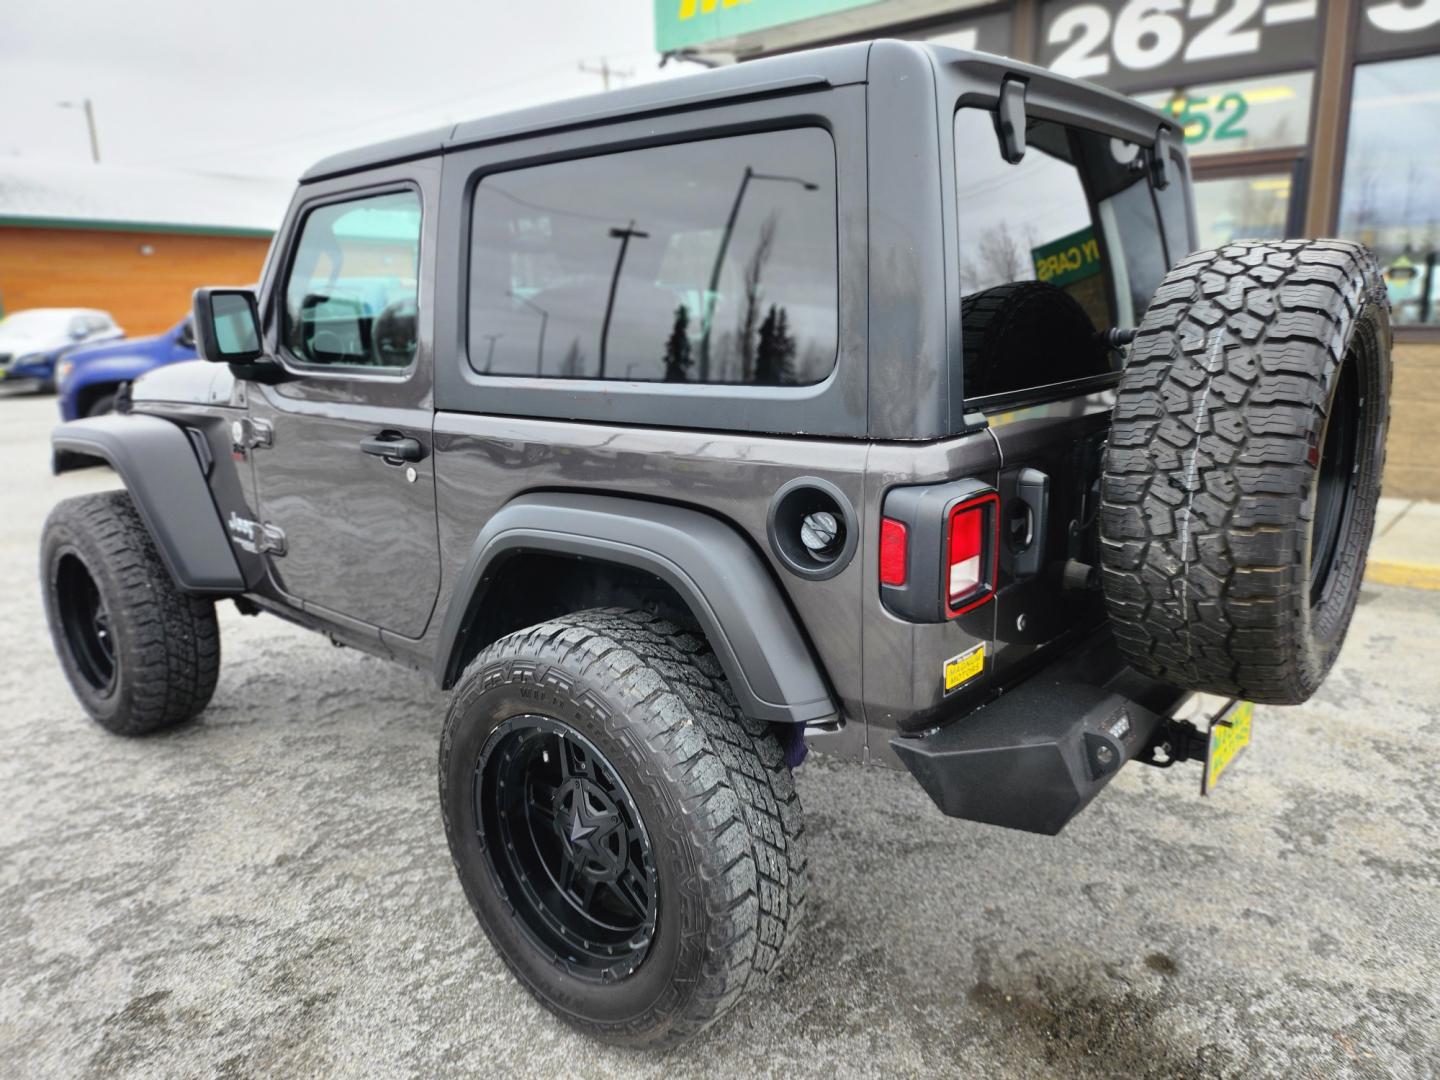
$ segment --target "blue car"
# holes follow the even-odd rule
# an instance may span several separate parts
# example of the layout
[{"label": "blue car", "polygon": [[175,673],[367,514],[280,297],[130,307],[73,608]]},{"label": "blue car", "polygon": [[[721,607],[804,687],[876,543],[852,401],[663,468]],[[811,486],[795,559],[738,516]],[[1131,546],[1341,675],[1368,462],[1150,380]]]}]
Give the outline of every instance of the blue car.
[{"label": "blue car", "polygon": [[22,381],[38,384],[42,390],[54,390],[57,361],[79,346],[123,338],[123,332],[107,312],[90,309],[58,308],[36,308],[17,312],[0,320],[0,379],[5,382]]},{"label": "blue car", "polygon": [[66,421],[111,412],[121,385],[156,367],[197,358],[197,353],[191,320],[188,315],[177,324],[161,334],[75,349],[62,357],[55,367],[61,417]]}]

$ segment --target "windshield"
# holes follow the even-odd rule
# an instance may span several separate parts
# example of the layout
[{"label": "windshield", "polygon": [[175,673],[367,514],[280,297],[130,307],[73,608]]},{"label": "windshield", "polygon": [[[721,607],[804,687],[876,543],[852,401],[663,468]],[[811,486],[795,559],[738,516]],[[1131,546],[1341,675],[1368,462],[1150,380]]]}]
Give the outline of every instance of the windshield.
[{"label": "windshield", "polygon": [[1001,156],[992,112],[968,108],[955,113],[955,140],[966,395],[970,398],[1040,387],[1116,370],[1120,355],[1096,342],[1096,334],[1113,326],[1133,327],[1142,316],[1170,263],[1145,154],[1138,145],[1054,122],[1031,120],[1027,125],[1027,152],[1018,164],[1007,163]]}]

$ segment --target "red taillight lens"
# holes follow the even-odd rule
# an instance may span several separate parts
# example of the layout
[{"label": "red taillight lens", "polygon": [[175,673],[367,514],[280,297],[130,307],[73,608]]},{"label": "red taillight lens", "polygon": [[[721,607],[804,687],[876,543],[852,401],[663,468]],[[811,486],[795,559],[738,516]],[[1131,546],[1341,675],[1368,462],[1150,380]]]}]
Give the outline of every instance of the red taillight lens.
[{"label": "red taillight lens", "polygon": [[947,604],[950,614],[955,615],[976,606],[993,595],[995,560],[998,555],[997,538],[986,536],[996,528],[998,496],[991,494],[954,508],[951,512],[947,527],[945,588]]},{"label": "red taillight lens", "polygon": [[883,585],[904,586],[907,580],[908,552],[908,532],[906,526],[900,521],[885,517],[882,521],[880,543],[880,580]]},{"label": "red taillight lens", "polygon": [[947,573],[948,599],[953,604],[966,598],[980,586],[982,579],[982,568],[984,511],[977,507],[969,510],[959,510],[952,515],[949,531],[949,552]]}]

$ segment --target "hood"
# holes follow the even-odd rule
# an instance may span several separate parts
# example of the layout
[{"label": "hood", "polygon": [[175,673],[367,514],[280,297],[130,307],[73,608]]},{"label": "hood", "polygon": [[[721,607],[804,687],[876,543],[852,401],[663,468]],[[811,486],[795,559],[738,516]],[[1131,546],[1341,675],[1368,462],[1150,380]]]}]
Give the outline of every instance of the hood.
[{"label": "hood", "polygon": [[11,354],[17,357],[37,352],[48,352],[74,345],[73,339],[63,334],[32,334],[24,332],[8,331],[0,326],[0,352]]},{"label": "hood", "polygon": [[226,364],[192,360],[158,367],[139,376],[131,385],[131,399],[135,402],[147,401],[186,404],[223,404],[228,402],[235,377]]}]

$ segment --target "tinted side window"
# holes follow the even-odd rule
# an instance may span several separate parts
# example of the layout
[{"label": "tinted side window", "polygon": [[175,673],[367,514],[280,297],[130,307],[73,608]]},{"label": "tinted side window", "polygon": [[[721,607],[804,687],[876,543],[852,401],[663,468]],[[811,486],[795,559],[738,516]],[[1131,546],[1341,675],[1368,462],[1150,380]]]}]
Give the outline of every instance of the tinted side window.
[{"label": "tinted side window", "polygon": [[488,175],[474,195],[468,340],[470,363],[481,374],[760,385],[802,385],[822,381],[833,369],[837,347],[837,245],[834,146],[827,131],[805,128],[607,154]]},{"label": "tinted side window", "polygon": [[991,112],[962,108],[955,116],[955,130],[965,395],[970,398],[1042,387],[1112,370],[1118,358],[1095,340],[1095,333],[1113,326],[1134,326],[1169,267],[1144,155],[1137,146],[1045,120],[1027,124],[1028,150],[1020,164],[1007,164],[1000,155]]},{"label": "tinted side window", "polygon": [[418,276],[421,211],[419,196],[411,190],[319,206],[306,215],[286,286],[283,337],[285,346],[297,359],[310,364],[404,368],[414,360],[417,338]]}]

